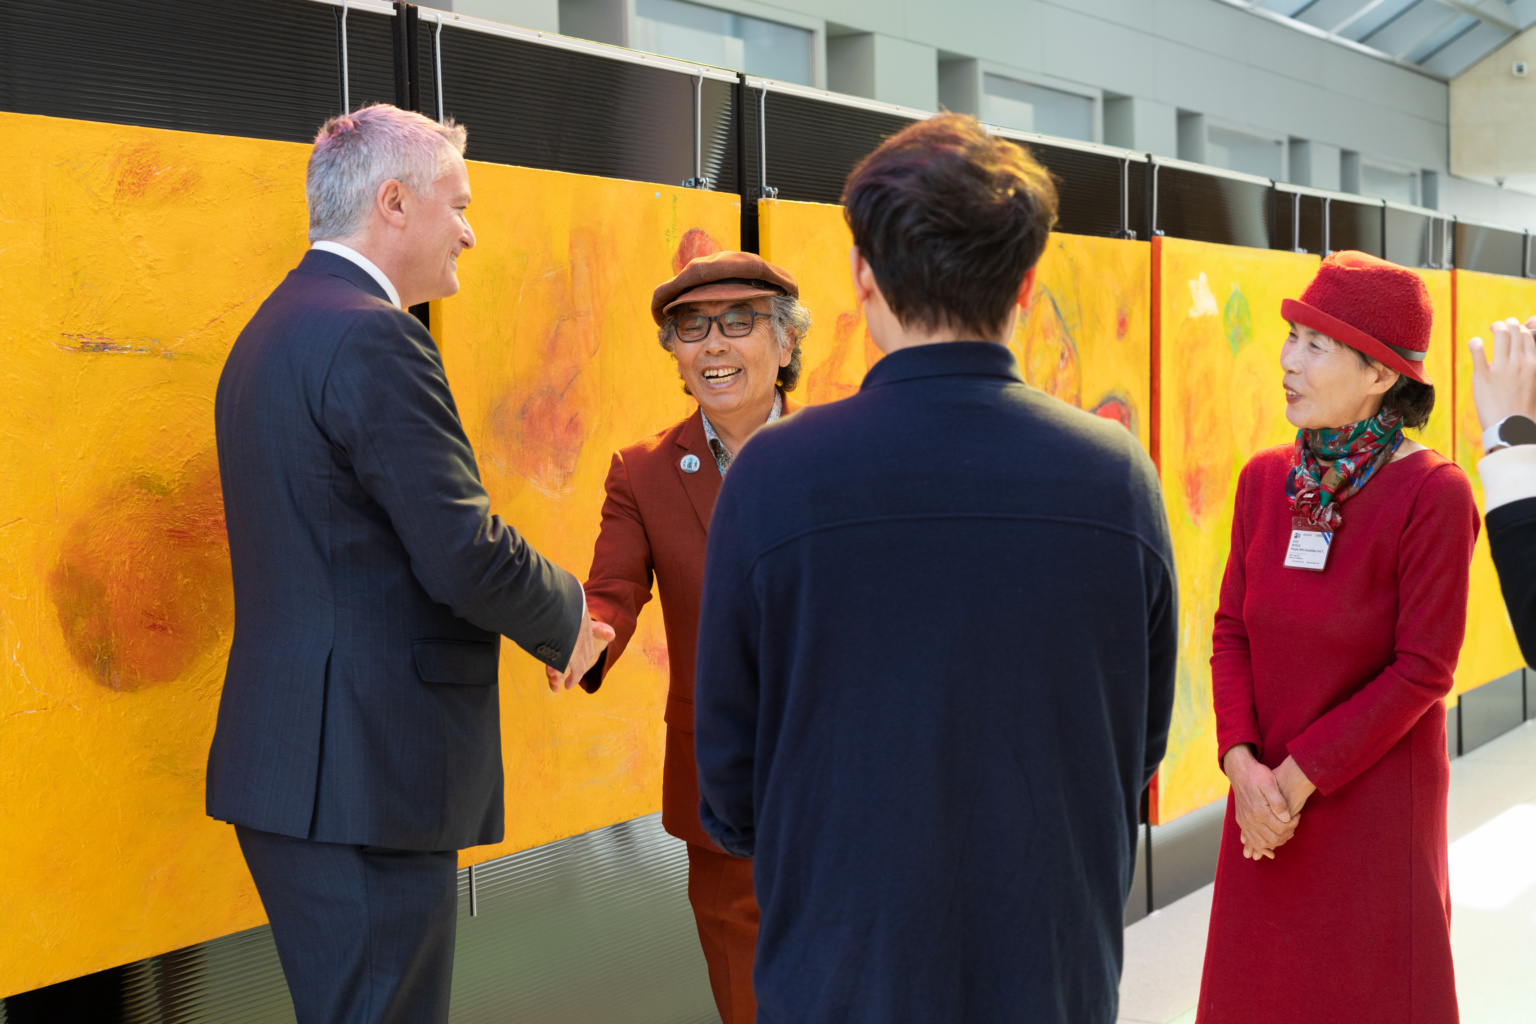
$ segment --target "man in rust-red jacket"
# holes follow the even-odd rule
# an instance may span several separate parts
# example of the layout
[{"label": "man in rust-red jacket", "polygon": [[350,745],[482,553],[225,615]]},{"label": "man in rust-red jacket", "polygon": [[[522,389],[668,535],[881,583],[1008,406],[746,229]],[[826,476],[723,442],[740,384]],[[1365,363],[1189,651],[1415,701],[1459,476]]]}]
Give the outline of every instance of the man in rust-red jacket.
[{"label": "man in rust-red jacket", "polygon": [[790,274],[750,253],[722,252],[695,259],[654,293],[652,308],[662,346],[673,354],[686,389],[700,407],[677,425],[616,453],[607,481],[601,528],[585,590],[592,618],[612,625],[617,635],[582,685],[594,691],[632,639],[641,607],[660,590],[670,665],[662,820],[666,831],[688,843],[689,893],[715,999],[723,1024],[751,1024],[757,1016],[751,977],[759,921],[750,861],[725,854],[701,827],[693,737],[694,669],[708,525],[721,482],[740,446],[761,426],[795,410],[784,394],[795,386],[800,370],[800,342],[809,328],[810,314],[798,303],[798,286]]}]

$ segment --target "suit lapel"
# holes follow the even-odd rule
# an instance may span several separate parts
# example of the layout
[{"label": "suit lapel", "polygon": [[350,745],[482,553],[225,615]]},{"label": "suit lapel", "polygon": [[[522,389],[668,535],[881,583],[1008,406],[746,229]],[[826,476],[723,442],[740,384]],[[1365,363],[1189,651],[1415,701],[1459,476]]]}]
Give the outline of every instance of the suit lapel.
[{"label": "suit lapel", "polygon": [[[722,481],[704,432],[700,410],[696,410],[684,423],[676,438],[676,447],[680,450],[675,453],[673,470],[678,475],[702,526],[707,533],[712,512]],[[688,473],[681,468],[682,459],[689,453],[698,459],[699,467],[696,472]]]},{"label": "suit lapel", "polygon": [[[707,534],[713,508],[721,486],[722,480],[704,432],[701,413],[697,410],[683,424],[676,438],[676,445],[679,450],[674,468]],[[699,459],[699,469],[693,473],[685,473],[680,466],[684,454],[692,454]],[[781,417],[789,415],[802,408],[785,396]]]}]

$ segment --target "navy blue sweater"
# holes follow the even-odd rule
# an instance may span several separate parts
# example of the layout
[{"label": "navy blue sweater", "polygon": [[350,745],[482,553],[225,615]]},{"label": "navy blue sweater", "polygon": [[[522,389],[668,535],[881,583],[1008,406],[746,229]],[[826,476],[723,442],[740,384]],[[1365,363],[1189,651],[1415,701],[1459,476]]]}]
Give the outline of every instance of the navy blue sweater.
[{"label": "navy blue sweater", "polygon": [[897,351],[871,369],[858,395],[767,426],[743,449],[724,484],[710,526],[696,684],[696,741],[704,827],[730,853],[752,857],[762,917],[755,977],[760,1023],[1112,1022],[1116,1016],[1123,910],[1132,877],[1139,795],[1163,754],[1173,698],[1177,615],[1173,560],[1159,486],[1150,460],[1123,427],[1067,406],[1024,384],[1012,355],[1000,345],[966,341]]}]

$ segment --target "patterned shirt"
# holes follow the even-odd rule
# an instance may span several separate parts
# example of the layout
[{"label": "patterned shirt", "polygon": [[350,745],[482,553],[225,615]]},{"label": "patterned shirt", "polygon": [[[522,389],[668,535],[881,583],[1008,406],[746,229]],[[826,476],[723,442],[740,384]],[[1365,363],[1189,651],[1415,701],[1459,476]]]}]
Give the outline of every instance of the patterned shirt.
[{"label": "patterned shirt", "polygon": [[[708,444],[722,478],[724,477],[735,456],[720,440],[708,418],[701,408],[700,412]],[[771,423],[782,417],[783,395],[776,387],[774,402],[766,423]]]}]

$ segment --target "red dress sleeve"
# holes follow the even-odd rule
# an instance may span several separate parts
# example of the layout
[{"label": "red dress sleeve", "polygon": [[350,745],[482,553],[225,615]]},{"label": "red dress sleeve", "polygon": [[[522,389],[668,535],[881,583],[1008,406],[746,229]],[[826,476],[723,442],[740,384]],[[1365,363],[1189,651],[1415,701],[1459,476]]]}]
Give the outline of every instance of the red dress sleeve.
[{"label": "red dress sleeve", "polygon": [[1448,462],[1429,474],[1418,492],[1399,546],[1399,609],[1395,633],[1396,656],[1390,665],[1356,693],[1320,717],[1286,747],[1307,778],[1325,795],[1337,790],[1382,758],[1434,703],[1446,697],[1453,685],[1453,674],[1464,637],[1470,566],[1479,520],[1469,481],[1459,468]]},{"label": "red dress sleeve", "polygon": [[584,586],[591,617],[611,625],[617,633],[593,671],[605,678],[608,671],[621,655],[634,634],[639,613],[652,596],[654,565],[648,534],[635,499],[622,453],[615,453],[605,485],[606,496],[602,510],[600,531],[595,544],[592,566]]},{"label": "red dress sleeve", "polygon": [[1214,622],[1211,663],[1213,700],[1217,730],[1218,764],[1232,747],[1250,742],[1262,756],[1262,743],[1254,700],[1254,681],[1249,637],[1244,620],[1244,607],[1246,592],[1246,557],[1248,544],[1245,518],[1252,462],[1240,474],[1237,490],[1230,548]]}]

